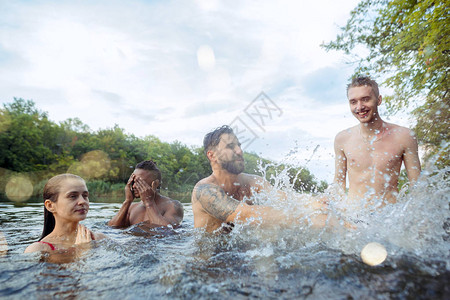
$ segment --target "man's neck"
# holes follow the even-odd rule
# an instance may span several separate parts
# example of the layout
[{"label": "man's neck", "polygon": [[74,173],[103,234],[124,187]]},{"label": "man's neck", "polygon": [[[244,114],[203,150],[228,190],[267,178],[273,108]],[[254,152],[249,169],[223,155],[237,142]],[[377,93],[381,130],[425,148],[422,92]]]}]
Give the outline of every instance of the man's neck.
[{"label": "man's neck", "polygon": [[215,179],[217,183],[226,193],[231,194],[235,193],[239,188],[238,178],[238,174],[233,174],[227,171],[222,169],[217,169],[219,170],[213,170],[213,174],[212,175]]},{"label": "man's neck", "polygon": [[384,121],[380,119],[382,118],[377,118],[376,120],[366,123],[360,123],[360,129],[363,134],[372,136],[381,132],[383,128],[384,124]]}]

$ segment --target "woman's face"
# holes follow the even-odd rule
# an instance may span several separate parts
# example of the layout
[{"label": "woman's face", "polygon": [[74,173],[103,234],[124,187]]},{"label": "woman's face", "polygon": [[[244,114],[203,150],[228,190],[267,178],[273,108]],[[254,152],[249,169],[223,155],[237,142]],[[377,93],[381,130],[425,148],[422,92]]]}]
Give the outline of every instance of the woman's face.
[{"label": "woman's face", "polygon": [[69,178],[61,182],[60,191],[56,202],[49,201],[51,206],[52,210],[50,210],[57,219],[65,220],[70,222],[83,220],[86,218],[89,208],[89,200],[88,198],[89,194],[85,182],[79,179],[73,178]]}]

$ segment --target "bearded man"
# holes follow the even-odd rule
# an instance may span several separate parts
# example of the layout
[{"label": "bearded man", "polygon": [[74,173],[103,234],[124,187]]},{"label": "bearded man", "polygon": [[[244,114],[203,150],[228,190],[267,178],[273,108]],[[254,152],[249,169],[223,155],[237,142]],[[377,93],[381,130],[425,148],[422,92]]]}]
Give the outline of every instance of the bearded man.
[{"label": "bearded man", "polygon": [[[281,201],[286,201],[287,195],[282,191],[277,191],[265,180],[259,176],[244,173],[244,160],[240,142],[230,127],[225,125],[207,134],[204,139],[204,150],[212,169],[212,174],[201,180],[195,185],[192,195],[192,206],[194,217],[194,227],[203,228],[208,232],[227,232],[231,230],[236,222],[245,222],[251,219],[255,223],[260,223],[280,225],[286,225],[305,222],[304,215],[288,216],[286,213],[268,206],[254,205],[251,200],[255,194],[264,192],[265,195],[275,195]],[[320,227],[324,226],[327,217],[323,203],[311,200],[311,206],[318,209],[319,214],[309,219],[312,225]]]}]

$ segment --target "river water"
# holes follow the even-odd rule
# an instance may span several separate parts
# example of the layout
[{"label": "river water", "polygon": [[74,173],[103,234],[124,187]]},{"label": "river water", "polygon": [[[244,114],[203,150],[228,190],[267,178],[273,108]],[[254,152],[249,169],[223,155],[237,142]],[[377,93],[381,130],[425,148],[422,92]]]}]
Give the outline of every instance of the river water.
[{"label": "river water", "polygon": [[[406,194],[400,195],[398,203],[383,209],[359,215],[354,229],[337,226],[327,226],[323,229],[313,229],[303,225],[290,227],[237,225],[230,235],[212,235],[193,228],[193,216],[190,204],[184,204],[185,217],[181,227],[176,229],[150,229],[143,226],[136,226],[123,230],[109,228],[106,223],[119,209],[120,203],[91,203],[88,218],[83,222],[88,228],[108,235],[107,239],[92,243],[92,247],[67,256],[64,263],[53,263],[59,257],[37,254],[23,254],[24,249],[41,235],[43,219],[43,206],[39,203],[18,204],[11,202],[0,203],[0,219],[1,231],[7,242],[8,250],[0,255],[0,297],[7,299],[149,299],[156,298],[179,299],[249,299],[450,299],[450,252],[448,228],[450,191],[447,172],[424,175],[417,187]],[[359,252],[368,242],[377,242],[384,245],[388,253],[387,259],[377,267],[363,264]],[[291,212],[302,206],[295,202],[295,207],[287,207]]]}]

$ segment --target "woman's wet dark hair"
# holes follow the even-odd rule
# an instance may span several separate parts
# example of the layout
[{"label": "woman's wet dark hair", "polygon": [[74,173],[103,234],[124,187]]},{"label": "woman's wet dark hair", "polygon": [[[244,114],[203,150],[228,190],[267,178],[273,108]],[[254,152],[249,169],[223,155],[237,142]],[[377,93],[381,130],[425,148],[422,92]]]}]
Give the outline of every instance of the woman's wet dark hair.
[{"label": "woman's wet dark hair", "polygon": [[[56,202],[59,196],[61,183],[67,179],[78,179],[84,181],[82,178],[74,174],[66,173],[67,174],[62,174],[54,176],[55,177],[50,178],[44,187],[43,194],[43,198],[44,202],[48,199],[52,201],[52,202]],[[52,232],[55,226],[55,219],[52,213],[46,209],[44,204],[44,226],[43,230],[42,235],[39,240],[39,241]]]},{"label": "woman's wet dark hair", "polygon": [[226,134],[234,134],[233,130],[230,126],[226,125],[224,125],[206,134],[203,141],[204,151],[205,154],[212,148],[218,145],[219,144],[221,135]]}]

